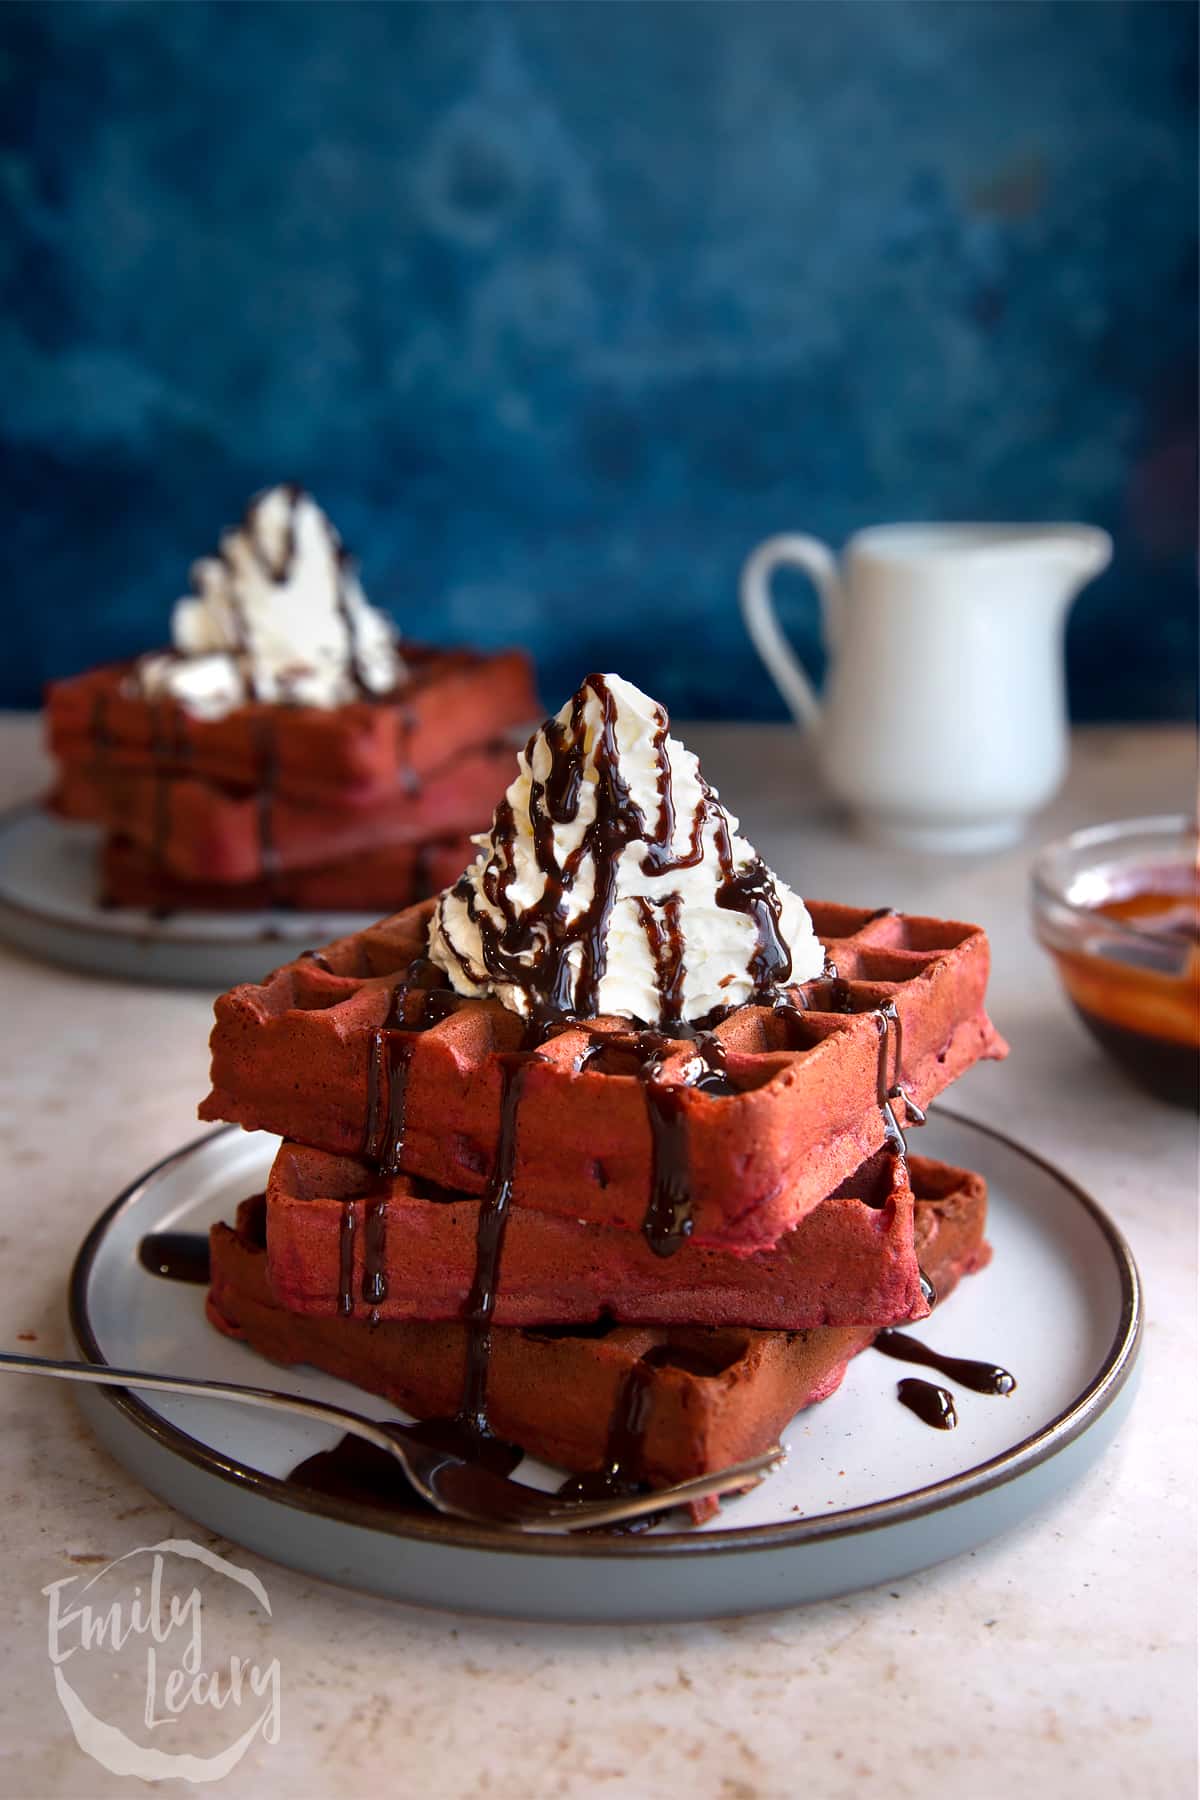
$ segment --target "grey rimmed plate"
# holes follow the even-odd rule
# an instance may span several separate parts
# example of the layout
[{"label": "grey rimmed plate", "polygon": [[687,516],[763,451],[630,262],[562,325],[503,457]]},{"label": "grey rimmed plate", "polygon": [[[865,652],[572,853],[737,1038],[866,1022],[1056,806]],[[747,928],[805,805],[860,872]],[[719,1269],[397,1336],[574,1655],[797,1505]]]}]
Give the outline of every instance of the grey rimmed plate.
[{"label": "grey rimmed plate", "polygon": [[[146,1486],[207,1527],[278,1562],[350,1586],[411,1602],[492,1614],[574,1621],[677,1620],[785,1607],[896,1579],[1018,1526],[1062,1491],[1106,1449],[1131,1403],[1142,1312],[1137,1269],[1120,1234],[1099,1207],[1070,1179],[1005,1136],[942,1109],[919,1136],[921,1152],[983,1173],[989,1182],[992,1260],[913,1333],[946,1353],[1000,1362],[1018,1378],[1016,1392],[1004,1398],[971,1394],[954,1383],[960,1425],[946,1433],[925,1426],[896,1401],[897,1379],[922,1373],[869,1350],[854,1361],[838,1394],[792,1421],[787,1466],[700,1530],[660,1529],[643,1536],[523,1539],[453,1521],[326,1497],[286,1480],[290,1469],[337,1438],[328,1428],[199,1399],[84,1388],[79,1399],[102,1441]],[[162,1280],[140,1268],[137,1245],[151,1230],[202,1230],[264,1184],[277,1140],[225,1127],[178,1152],[142,1177],[103,1214],[80,1249],[71,1282],[71,1322],[81,1354],[91,1359],[277,1386],[335,1400],[376,1416],[398,1416],[395,1408],[315,1371],[278,1369],[205,1325],[202,1289]],[[547,1486],[560,1477],[527,1458],[521,1478]]]},{"label": "grey rimmed plate", "polygon": [[62,821],[34,807],[23,807],[0,816],[0,938],[40,958],[85,972],[127,980],[200,987],[213,992],[247,981],[255,981],[302,950],[362,929],[377,913],[306,913],[284,909],[224,915],[181,910],[159,919],[146,909],[101,907],[95,900],[101,833],[96,826]]}]

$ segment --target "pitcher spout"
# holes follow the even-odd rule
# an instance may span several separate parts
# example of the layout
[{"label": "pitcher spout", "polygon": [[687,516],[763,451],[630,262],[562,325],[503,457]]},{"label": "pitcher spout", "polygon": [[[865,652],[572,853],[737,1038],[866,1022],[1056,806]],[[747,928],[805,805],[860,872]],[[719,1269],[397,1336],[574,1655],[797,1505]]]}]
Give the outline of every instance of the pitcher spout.
[{"label": "pitcher spout", "polygon": [[1053,567],[1060,576],[1059,596],[1064,604],[1072,600],[1081,588],[1105,570],[1112,561],[1113,543],[1108,532],[1099,527],[1077,524],[1044,526],[1031,535],[1029,548],[1044,559],[1048,568]]}]

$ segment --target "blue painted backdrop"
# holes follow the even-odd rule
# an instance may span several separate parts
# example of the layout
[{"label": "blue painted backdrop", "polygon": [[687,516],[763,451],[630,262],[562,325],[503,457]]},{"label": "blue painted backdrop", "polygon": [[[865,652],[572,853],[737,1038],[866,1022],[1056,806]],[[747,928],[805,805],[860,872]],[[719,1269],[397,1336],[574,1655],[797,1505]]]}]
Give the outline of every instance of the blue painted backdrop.
[{"label": "blue painted backdrop", "polygon": [[[33,702],[42,679],[159,641],[188,564],[256,486],[287,476],[310,484],[361,556],[369,591],[413,634],[533,645],[554,703],[589,665],[619,666],[685,713],[779,715],[735,616],[736,573],[746,548],[776,528],[811,528],[836,540],[870,520],[907,517],[1081,517],[1114,531],[1117,565],[1077,606],[1069,642],[1072,699],[1078,717],[1179,715],[1193,703],[1196,12],[1190,4],[867,0],[700,4],[91,4],[0,7],[1,538],[9,557],[3,699]],[[815,638],[815,603],[799,584],[785,598],[798,638]]]}]

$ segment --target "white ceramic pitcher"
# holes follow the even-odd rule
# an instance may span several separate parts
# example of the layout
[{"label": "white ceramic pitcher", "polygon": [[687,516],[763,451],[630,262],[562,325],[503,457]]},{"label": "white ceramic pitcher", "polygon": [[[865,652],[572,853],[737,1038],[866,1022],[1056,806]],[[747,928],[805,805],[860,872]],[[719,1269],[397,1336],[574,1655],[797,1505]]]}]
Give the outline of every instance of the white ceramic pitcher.
[{"label": "white ceramic pitcher", "polygon": [[[750,556],[741,575],[741,606],[750,635],[799,725],[815,730],[822,773],[864,833],[881,842],[923,849],[979,851],[1017,840],[1029,815],[1055,793],[1067,764],[1062,631],[1070,601],[1112,558],[1112,541],[1102,529],[1080,525],[929,525],[874,526],[849,540],[840,568],[831,550],[814,537],[787,534],[767,539]],[[819,593],[828,672],[823,702],[781,631],[770,596],[771,574],[785,564],[807,572]]]}]

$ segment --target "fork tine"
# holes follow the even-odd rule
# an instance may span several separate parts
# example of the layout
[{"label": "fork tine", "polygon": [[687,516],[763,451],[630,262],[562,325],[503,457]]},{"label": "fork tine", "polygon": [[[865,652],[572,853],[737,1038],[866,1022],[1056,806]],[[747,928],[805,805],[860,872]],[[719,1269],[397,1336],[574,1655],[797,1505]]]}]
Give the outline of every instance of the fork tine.
[{"label": "fork tine", "polygon": [[758,1485],[787,1458],[785,1448],[777,1444],[760,1455],[672,1486],[642,1494],[617,1497],[610,1501],[577,1503],[575,1508],[562,1508],[547,1517],[540,1526],[533,1524],[521,1527],[526,1530],[543,1529],[571,1531],[618,1523],[671,1509],[704,1499],[743,1491]]},{"label": "fork tine", "polygon": [[[423,1463],[423,1446],[413,1446],[417,1468],[409,1470],[439,1509],[479,1522],[526,1533],[571,1533],[657,1513],[707,1497],[738,1491],[758,1484],[786,1455],[778,1444],[755,1458],[665,1488],[593,1502],[563,1502],[558,1496],[447,1457]],[[409,1447],[402,1437],[396,1454]]]}]

